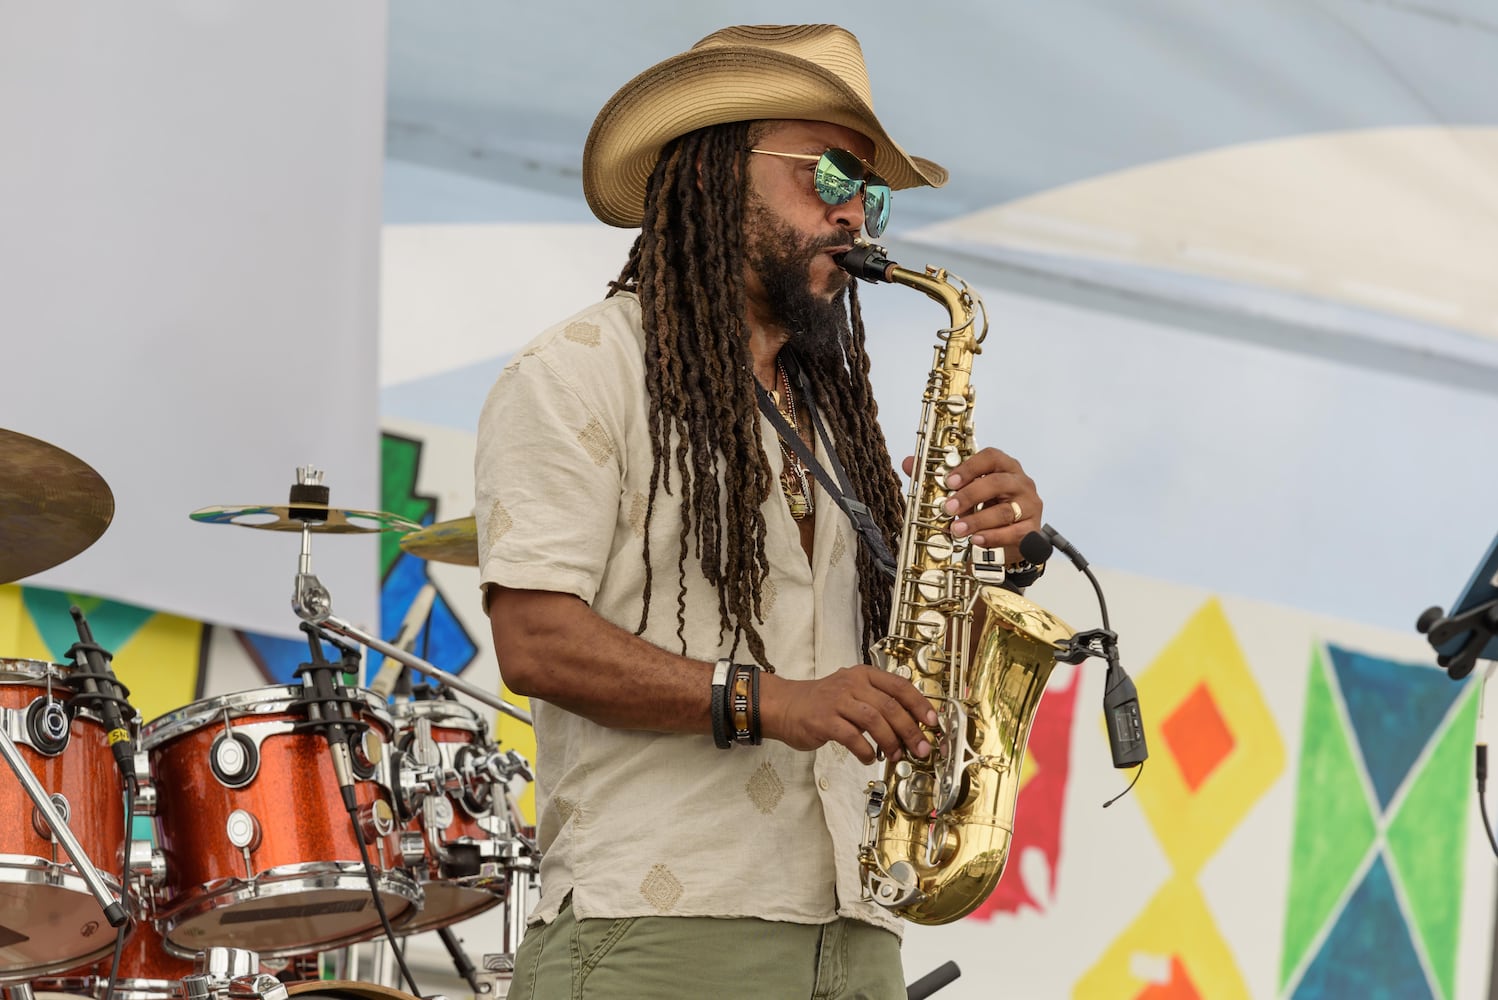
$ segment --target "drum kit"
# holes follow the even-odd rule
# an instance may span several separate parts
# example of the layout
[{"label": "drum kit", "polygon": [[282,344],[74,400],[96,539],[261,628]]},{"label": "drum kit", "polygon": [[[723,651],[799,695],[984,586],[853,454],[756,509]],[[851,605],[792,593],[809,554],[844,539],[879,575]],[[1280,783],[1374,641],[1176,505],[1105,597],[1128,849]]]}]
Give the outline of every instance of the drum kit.
[{"label": "drum kit", "polygon": [[[67,998],[407,998],[418,992],[397,939],[434,930],[476,994],[503,996],[540,864],[532,832],[517,808],[517,793],[533,777],[527,760],[492,740],[486,722],[458,693],[529,723],[528,713],[409,652],[431,603],[431,590],[419,595],[400,635],[388,643],[333,615],[331,595],[312,572],[312,536],[321,533],[400,532],[402,549],[425,560],[478,565],[472,517],[423,527],[387,513],[335,508],[317,470],[302,468],[285,505],[207,508],[190,514],[196,521],[302,534],[293,604],[309,649],[296,682],[205,698],[143,724],[78,608],[72,610],[79,636],[65,663],[0,658],[0,999]],[[0,584],[22,579],[70,559],[100,538],[113,517],[113,494],[98,474],[75,456],[37,439],[0,429]],[[321,980],[321,968],[349,970],[354,945],[383,938],[412,994],[399,992],[400,983]],[[501,906],[500,950],[475,970],[450,928]],[[370,687],[356,686],[364,649],[384,654],[385,666]],[[151,839],[132,839],[135,816],[150,816]],[[412,692],[410,671],[428,679]]]}]

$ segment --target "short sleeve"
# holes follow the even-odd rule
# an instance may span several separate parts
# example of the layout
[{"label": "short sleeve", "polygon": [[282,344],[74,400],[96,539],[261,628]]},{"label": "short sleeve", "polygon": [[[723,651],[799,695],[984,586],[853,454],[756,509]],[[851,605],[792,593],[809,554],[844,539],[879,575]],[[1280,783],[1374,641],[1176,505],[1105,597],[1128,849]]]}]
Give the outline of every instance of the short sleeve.
[{"label": "short sleeve", "polygon": [[591,604],[599,588],[619,516],[623,462],[619,444],[625,418],[618,410],[620,371],[615,351],[600,350],[597,341],[559,336],[540,340],[504,369],[486,400],[480,419],[475,464],[475,507],[481,582],[487,598],[490,585],[572,594]]}]

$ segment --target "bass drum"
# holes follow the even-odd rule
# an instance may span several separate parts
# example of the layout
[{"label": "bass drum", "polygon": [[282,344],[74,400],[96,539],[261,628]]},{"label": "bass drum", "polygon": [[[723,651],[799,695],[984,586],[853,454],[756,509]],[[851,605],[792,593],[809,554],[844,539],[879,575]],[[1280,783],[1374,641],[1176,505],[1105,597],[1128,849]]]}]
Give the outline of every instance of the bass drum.
[{"label": "bass drum", "polygon": [[420,1000],[410,994],[391,988],[373,984],[348,981],[310,981],[287,985],[288,995],[301,997],[305,1000]]}]

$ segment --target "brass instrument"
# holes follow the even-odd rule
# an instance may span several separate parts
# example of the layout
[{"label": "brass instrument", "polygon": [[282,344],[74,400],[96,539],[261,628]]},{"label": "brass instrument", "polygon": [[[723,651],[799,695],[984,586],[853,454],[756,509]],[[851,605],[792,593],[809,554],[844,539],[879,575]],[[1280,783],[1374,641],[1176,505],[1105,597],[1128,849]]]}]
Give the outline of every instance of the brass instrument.
[{"label": "brass instrument", "polygon": [[[927,731],[933,750],[926,760],[904,759],[886,766],[883,780],[870,783],[860,858],[865,896],[918,924],[944,924],[961,918],[979,906],[999,882],[1009,850],[1025,746],[1034,714],[1052,669],[1073,631],[1054,615],[996,584],[1003,580],[1002,552],[977,548],[949,533],[953,518],[941,508],[950,493],[945,476],[974,452],[972,363],[988,331],[981,299],[964,283],[940,268],[910,271],[885,259],[881,248],[861,243],[841,259],[840,264],[854,276],[913,287],[948,308],[950,326],[938,332],[934,361],[925,390],[912,479],[907,495],[888,632],[873,650],[877,666],[909,678],[938,710],[938,726]],[[979,601],[986,612],[975,648],[971,641]]]}]

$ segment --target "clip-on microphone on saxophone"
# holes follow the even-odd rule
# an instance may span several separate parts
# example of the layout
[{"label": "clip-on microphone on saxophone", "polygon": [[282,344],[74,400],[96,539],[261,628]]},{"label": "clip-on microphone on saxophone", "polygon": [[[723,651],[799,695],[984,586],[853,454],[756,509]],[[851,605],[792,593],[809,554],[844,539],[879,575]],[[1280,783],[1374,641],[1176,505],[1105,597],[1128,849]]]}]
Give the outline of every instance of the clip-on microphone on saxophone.
[{"label": "clip-on microphone on saxophone", "polygon": [[[1496,537],[1448,615],[1439,607],[1430,607],[1418,617],[1416,627],[1438,653],[1436,661],[1453,681],[1460,681],[1472,673],[1479,658],[1493,661],[1483,676],[1483,688],[1479,693],[1479,723],[1487,682],[1498,668],[1498,537]],[[1482,820],[1494,853],[1498,856],[1498,844],[1487,809],[1485,794],[1488,764],[1486,740],[1480,738],[1475,745],[1475,779]]]},{"label": "clip-on microphone on saxophone", "polygon": [[1059,661],[1075,664],[1095,655],[1107,661],[1103,707],[1114,768],[1139,767],[1127,789],[1104,804],[1104,809],[1130,791],[1139,778],[1148,753],[1135,684],[1122,665],[1118,649],[1117,634],[1111,629],[1103,591],[1088,563],[1076,547],[1047,523],[1039,532],[1031,532],[1021,541],[1020,552],[1029,562],[1040,564],[1048,560],[1053,550],[1060,550],[1085,575],[1093,587],[1098,599],[1102,628],[1078,632],[1073,636],[1066,651],[1056,653]]}]

